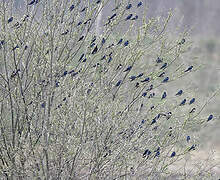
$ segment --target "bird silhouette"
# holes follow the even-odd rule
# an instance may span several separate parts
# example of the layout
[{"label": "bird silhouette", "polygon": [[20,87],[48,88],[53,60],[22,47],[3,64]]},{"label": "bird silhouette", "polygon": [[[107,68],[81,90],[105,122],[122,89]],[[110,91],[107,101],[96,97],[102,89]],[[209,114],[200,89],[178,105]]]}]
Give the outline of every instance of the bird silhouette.
[{"label": "bird silhouette", "polygon": [[35,0],[33,0],[27,5],[33,5],[35,2]]},{"label": "bird silhouette", "polygon": [[117,88],[120,84],[121,84],[122,80],[119,80],[116,85]]},{"label": "bird silhouette", "polygon": [[195,98],[192,98],[189,103],[190,105],[194,103],[195,102]]},{"label": "bird silhouette", "polygon": [[196,109],[197,108],[192,108],[190,112],[188,113],[194,113]]},{"label": "bird silhouette", "polygon": [[174,157],[176,155],[175,151],[173,152],[172,153],[170,157]]},{"label": "bird silhouette", "polygon": [[140,82],[149,82],[150,80],[150,78],[148,77],[143,80]]},{"label": "bird silhouette", "polygon": [[127,10],[131,8],[132,6],[132,4],[128,4],[126,7]]},{"label": "bird silhouette", "polygon": [[8,19],[8,23],[12,22],[13,21],[13,17],[11,17]]},{"label": "bird silhouette", "polygon": [[185,105],[186,101],[186,99],[185,99],[178,105],[181,106]]},{"label": "bird silhouette", "polygon": [[132,19],[130,18],[134,15],[133,14],[129,14],[126,18],[125,21],[130,20],[128,19]]},{"label": "bird silhouette", "polygon": [[126,72],[131,70],[132,68],[132,66],[129,66],[122,72]]},{"label": "bird silhouette", "polygon": [[168,82],[169,78],[170,77],[167,77],[161,82],[164,83]]},{"label": "bird silhouette", "polygon": [[72,11],[74,8],[75,7],[74,4],[70,6],[69,10]]},{"label": "bird silhouette", "polygon": [[164,63],[161,67],[160,69],[165,69],[167,67],[167,63]]},{"label": "bird silhouette", "polygon": [[137,8],[141,6],[142,6],[142,2],[141,1],[137,4]]},{"label": "bird silhouette", "polygon": [[117,44],[118,45],[122,43],[123,39],[120,39]]},{"label": "bird silhouette", "polygon": [[186,141],[189,142],[190,140],[190,136],[187,136]]},{"label": "bird silhouette", "polygon": [[212,114],[210,115],[209,116],[207,120],[207,122],[213,119],[213,115]]},{"label": "bird silhouette", "polygon": [[93,50],[92,53],[93,54],[97,53],[98,49],[97,45]]},{"label": "bird silhouette", "polygon": [[157,77],[163,77],[165,74],[165,72],[163,72]]},{"label": "bird silhouette", "polygon": [[128,46],[129,42],[130,41],[125,41],[124,44],[124,46]]},{"label": "bird silhouette", "polygon": [[176,96],[179,96],[183,94],[183,90],[179,90],[176,94]]},{"label": "bird silhouette", "polygon": [[184,71],[185,72],[187,72],[192,70],[193,68],[193,66],[189,66],[191,67],[187,67],[189,68]]},{"label": "bird silhouette", "polygon": [[130,19],[132,20],[134,20],[138,19],[138,15],[134,15],[136,16]]},{"label": "bird silhouette", "polygon": [[139,78],[143,76],[143,73],[141,73],[136,77]]},{"label": "bird silhouette", "polygon": [[167,94],[168,93],[164,92],[161,99],[162,99],[166,98]]},{"label": "bird silhouette", "polygon": [[129,79],[132,81],[136,79],[138,77],[134,76],[130,76]]}]

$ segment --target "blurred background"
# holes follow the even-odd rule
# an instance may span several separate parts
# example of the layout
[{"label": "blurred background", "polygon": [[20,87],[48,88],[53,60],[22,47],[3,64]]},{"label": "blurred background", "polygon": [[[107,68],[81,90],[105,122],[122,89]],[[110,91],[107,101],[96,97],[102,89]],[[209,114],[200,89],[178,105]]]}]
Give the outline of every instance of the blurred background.
[{"label": "blurred background", "polygon": [[[204,65],[199,71],[192,73],[192,75],[185,77],[192,82],[198,97],[202,97],[205,102],[220,86],[220,21],[220,0],[142,0],[143,6],[147,7],[146,11],[146,15],[148,18],[158,16],[167,17],[167,12],[172,9],[174,16],[170,23],[171,31],[173,30],[178,26],[183,29],[192,29],[191,34],[191,39],[188,39],[194,43],[189,54],[183,56],[184,60],[191,61],[193,57],[197,57],[196,61]],[[204,150],[208,150],[212,147],[216,148],[217,155],[215,157],[220,164],[220,142],[219,138],[220,134],[220,120],[219,116],[220,112],[220,93],[216,97],[211,100],[204,112],[206,114],[212,113],[216,120],[212,122],[202,131],[201,139],[203,143]],[[99,21],[96,25],[96,30],[98,34],[101,34],[103,25],[107,18],[113,14],[112,10],[120,3],[120,0],[110,0],[105,9],[104,8],[99,17]],[[21,11],[24,7],[24,0],[14,0],[15,9]],[[143,14],[144,8],[137,8],[133,11],[139,15],[139,19],[141,18],[141,14]],[[141,0],[127,0],[135,6]],[[176,86],[183,85],[184,80],[175,84]],[[220,167],[217,172],[220,174]],[[141,21],[137,22],[137,25],[142,22]]]}]

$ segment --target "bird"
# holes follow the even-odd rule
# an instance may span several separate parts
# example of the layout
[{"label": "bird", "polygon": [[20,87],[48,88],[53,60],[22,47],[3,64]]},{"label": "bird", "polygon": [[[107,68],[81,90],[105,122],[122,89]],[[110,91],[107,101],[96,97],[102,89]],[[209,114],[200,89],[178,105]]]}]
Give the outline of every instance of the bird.
[{"label": "bird", "polygon": [[151,123],[152,126],[155,122],[156,124],[156,119],[154,118]]},{"label": "bird", "polygon": [[189,142],[190,140],[190,136],[187,136],[186,141]]},{"label": "bird", "polygon": [[187,72],[192,70],[193,68],[193,66],[189,66],[191,67],[187,67],[189,68],[184,71],[185,72]]},{"label": "bird", "polygon": [[128,19],[132,19],[130,18],[134,15],[133,14],[129,14],[126,18],[125,21],[130,20]]},{"label": "bird", "polygon": [[123,39],[120,39],[117,44],[118,45],[122,43]]},{"label": "bird", "polygon": [[97,53],[98,49],[97,45],[93,50],[92,53],[93,54]]},{"label": "bird", "polygon": [[74,4],[70,6],[69,10],[72,11],[74,8],[75,7]]},{"label": "bird", "polygon": [[46,104],[44,101],[41,105],[42,108],[45,108]]},{"label": "bird", "polygon": [[124,44],[124,46],[128,46],[129,42],[130,41],[125,41]]},{"label": "bird", "polygon": [[144,92],[142,95],[144,98],[147,94],[147,92]]},{"label": "bird", "polygon": [[82,21],[78,22],[77,26],[79,26],[83,23],[81,22]]},{"label": "bird", "polygon": [[145,155],[149,156],[151,153],[152,152],[148,149],[146,149],[143,154],[143,158],[147,156]]},{"label": "bird", "polygon": [[143,80],[140,82],[149,82],[150,80],[150,78],[148,77]]},{"label": "bird", "polygon": [[163,59],[158,57],[156,61],[158,63],[162,63],[162,61]]},{"label": "bird", "polygon": [[121,84],[122,80],[119,80],[116,85],[117,88],[120,84]]},{"label": "bird", "polygon": [[136,17],[131,18],[131,20],[134,20],[138,19],[138,15],[134,16]]},{"label": "bird", "polygon": [[122,72],[126,72],[131,70],[132,68],[132,66],[129,66]]},{"label": "bird", "polygon": [[143,73],[141,73],[136,77],[139,78],[143,76]]},{"label": "bird", "polygon": [[85,7],[79,12],[84,12],[85,11],[87,7]]},{"label": "bird", "polygon": [[62,77],[67,75],[68,72],[66,71],[65,70],[62,76]]},{"label": "bird", "polygon": [[95,4],[99,4],[101,1],[101,0],[99,0],[95,2],[97,3]]},{"label": "bird", "polygon": [[194,143],[189,149],[188,151],[195,150],[196,145]]},{"label": "bird", "polygon": [[35,2],[35,0],[33,0],[27,5],[33,5]]},{"label": "bird", "polygon": [[65,35],[70,31],[68,30],[64,31],[66,32],[61,33],[61,35]]},{"label": "bird", "polygon": [[194,103],[195,102],[195,98],[192,98],[189,103],[190,105]]},{"label": "bird", "polygon": [[83,58],[85,54],[83,53],[80,58],[79,61],[80,62]]},{"label": "bird", "polygon": [[128,4],[126,7],[126,9],[130,9],[132,6],[132,4]]},{"label": "bird", "polygon": [[165,69],[167,67],[167,63],[164,63],[161,67],[160,69]]},{"label": "bird", "polygon": [[143,124],[147,121],[143,119],[141,122]]},{"label": "bird", "polygon": [[183,90],[179,90],[176,94],[176,96],[181,96],[183,94]]},{"label": "bird", "polygon": [[104,39],[106,38],[102,38],[102,46],[104,44],[106,40]]},{"label": "bird", "polygon": [[163,72],[157,77],[163,77],[165,74],[165,72]]},{"label": "bird", "polygon": [[138,77],[134,76],[130,76],[129,79],[132,81],[136,79]]},{"label": "bird", "polygon": [[185,39],[184,38],[180,41],[182,42],[179,42],[179,46],[180,45],[185,43]]},{"label": "bird", "polygon": [[197,108],[192,108],[192,110],[188,113],[194,113],[196,109]]},{"label": "bird", "polygon": [[174,157],[176,155],[175,151],[173,152],[172,153],[170,157]]},{"label": "bird", "polygon": [[185,99],[178,105],[181,106],[185,105],[186,101],[186,99]]},{"label": "bird", "polygon": [[141,6],[142,6],[142,2],[141,1],[137,4],[137,8]]},{"label": "bird", "polygon": [[13,21],[13,17],[11,17],[8,19],[8,23],[12,22]]},{"label": "bird", "polygon": [[212,114],[210,115],[209,116],[207,120],[207,122],[213,119],[213,115]]},{"label": "bird", "polygon": [[108,19],[110,20],[114,18],[114,16],[115,18],[117,14],[115,13]]},{"label": "bird", "polygon": [[168,93],[164,92],[161,99],[162,99],[166,98],[167,94]]},{"label": "bird", "polygon": [[164,83],[168,82],[169,78],[170,77],[167,77],[161,82]]},{"label": "bird", "polygon": [[84,37],[85,36],[81,36],[78,41],[78,42],[82,40]]}]

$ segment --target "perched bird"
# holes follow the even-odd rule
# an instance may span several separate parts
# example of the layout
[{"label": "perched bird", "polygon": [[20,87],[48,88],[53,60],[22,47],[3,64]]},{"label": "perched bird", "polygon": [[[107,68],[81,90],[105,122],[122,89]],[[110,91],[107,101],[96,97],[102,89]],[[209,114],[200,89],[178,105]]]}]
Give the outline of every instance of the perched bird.
[{"label": "perched bird", "polygon": [[170,157],[174,157],[176,155],[175,151],[173,152],[172,153]]},{"label": "perched bird", "polygon": [[11,17],[8,19],[8,23],[12,22],[13,21],[13,17]]},{"label": "perched bird", "polygon": [[35,0],[33,0],[27,5],[33,5],[35,2]]},{"label": "perched bird", "polygon": [[136,16],[130,19],[132,20],[134,20],[138,19],[138,15],[134,15]]},{"label": "perched bird", "polygon": [[125,41],[124,44],[124,46],[128,46],[129,42],[130,41]]},{"label": "perched bird", "polygon": [[163,59],[158,57],[156,61],[158,63],[162,63],[163,61],[162,62]]},{"label": "perched bird", "polygon": [[92,53],[93,54],[97,53],[98,49],[97,45],[93,50]]},{"label": "perched bird", "polygon": [[123,39],[120,39],[117,44],[118,45],[122,43]]},{"label": "perched bird", "polygon": [[142,2],[141,1],[137,4],[137,8],[141,6],[142,6]]},{"label": "perched bird", "polygon": [[74,72],[74,70],[72,70],[67,73],[70,74]]},{"label": "perched bird", "polygon": [[165,72],[163,72],[157,77],[163,77],[165,74]]},{"label": "perched bird", "polygon": [[98,4],[102,1],[101,0],[97,0],[96,3],[97,4]]},{"label": "perched bird", "polygon": [[80,58],[79,61],[80,62],[83,58],[85,54],[83,53]]},{"label": "perched bird", "polygon": [[96,40],[96,36],[94,36],[91,42],[91,44],[95,42]]},{"label": "perched bird", "polygon": [[184,71],[185,72],[187,72],[192,70],[193,68],[193,66],[189,66],[191,67],[187,67],[189,68]]},{"label": "perched bird", "polygon": [[90,46],[91,48],[95,46],[95,43],[91,43]]},{"label": "perched bird", "polygon": [[176,94],[176,96],[179,96],[183,94],[183,90],[179,90]]},{"label": "perched bird", "polygon": [[195,98],[192,98],[189,103],[190,105],[194,103],[195,102]]},{"label": "perched bird", "polygon": [[87,7],[85,7],[79,12],[84,12],[85,11]]},{"label": "perched bird", "polygon": [[156,124],[156,119],[154,118],[151,123],[152,126],[155,122]]},{"label": "perched bird", "polygon": [[20,47],[17,45],[11,50],[13,51],[17,49],[18,48]]},{"label": "perched bird", "polygon": [[102,46],[104,44],[106,40],[104,39],[106,38],[102,38]]},{"label": "perched bird", "polygon": [[143,119],[141,122],[141,124],[143,124],[147,121]]},{"label": "perched bird", "polygon": [[128,4],[126,7],[126,9],[130,9],[132,6],[132,4]]},{"label": "perched bird", "polygon": [[213,119],[213,115],[212,114],[210,115],[209,116],[207,120],[207,122]]},{"label": "perched bird", "polygon": [[131,70],[132,68],[132,66],[129,66],[122,72],[126,72]]},{"label": "perched bird", "polygon": [[79,26],[83,23],[81,22],[82,21],[78,22],[77,26]]},{"label": "perched bird", "polygon": [[140,84],[137,82],[135,86],[137,88],[138,88]]},{"label": "perched bird", "polygon": [[66,76],[68,72],[66,71],[65,70],[62,76]]},{"label": "perched bird", "polygon": [[170,77],[167,77],[161,82],[164,83],[168,82],[169,78]]},{"label": "perched bird", "polygon": [[133,14],[129,14],[126,18],[125,21],[130,20],[128,19],[132,19],[130,18],[134,15]]},{"label": "perched bird", "polygon": [[71,12],[74,8],[75,6],[73,5],[75,4],[71,5],[69,9],[70,11]]},{"label": "perched bird", "polygon": [[188,113],[194,113],[196,109],[197,108],[192,108],[192,110]]},{"label": "perched bird", "polygon": [[185,39],[184,38],[180,41],[182,42],[179,42],[179,46],[180,45],[185,43]]},{"label": "perched bird", "polygon": [[168,93],[164,92],[161,99],[162,99],[166,98],[167,94]]},{"label": "perched bird", "polygon": [[186,99],[185,99],[178,105],[181,106],[185,105],[186,101]]},{"label": "perched bird", "polygon": [[115,13],[108,19],[110,20],[114,18],[114,16],[115,18],[117,14]]},{"label": "perched bird", "polygon": [[189,149],[188,151],[195,150],[196,145],[194,143]]},{"label": "perched bird", "polygon": [[148,149],[146,149],[143,154],[143,158],[145,158],[145,157],[150,155],[151,153],[152,152]]},{"label": "perched bird", "polygon": [[120,84],[121,84],[122,80],[119,80],[116,85],[117,88]]},{"label": "perched bird", "polygon": [[140,82],[149,82],[150,80],[150,78],[148,77],[143,80]]},{"label": "perched bird", "polygon": [[144,92],[142,95],[144,98],[147,94],[147,92]]},{"label": "perched bird", "polygon": [[143,76],[143,73],[141,73],[136,77],[139,78]]},{"label": "perched bird", "polygon": [[130,76],[129,79],[132,81],[136,79],[138,77],[134,76]]},{"label": "perched bird", "polygon": [[84,37],[85,36],[81,36],[78,41],[78,42],[82,40]]},{"label": "perched bird", "polygon": [[167,63],[164,63],[161,67],[160,69],[165,69],[167,67]]},{"label": "perched bird", "polygon": [[190,140],[190,136],[187,136],[186,141],[189,142]]}]

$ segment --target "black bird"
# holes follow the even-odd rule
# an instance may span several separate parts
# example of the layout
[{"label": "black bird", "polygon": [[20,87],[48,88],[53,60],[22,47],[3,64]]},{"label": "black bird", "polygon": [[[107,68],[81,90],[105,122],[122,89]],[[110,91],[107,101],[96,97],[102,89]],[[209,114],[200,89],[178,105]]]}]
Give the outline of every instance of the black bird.
[{"label": "black bird", "polygon": [[74,70],[72,70],[67,73],[70,74],[74,72]]},{"label": "black bird", "polygon": [[142,2],[141,1],[137,4],[137,8],[141,6],[142,6]]},{"label": "black bird", "polygon": [[188,151],[195,150],[196,145],[194,143],[189,149]]},{"label": "black bird", "polygon": [[187,136],[186,141],[189,142],[190,140],[190,136]]},{"label": "black bird", "polygon": [[143,80],[140,82],[149,82],[150,80],[150,78],[148,77]]},{"label": "black bird", "polygon": [[148,149],[147,148],[143,154],[143,158],[145,158],[145,157],[150,155],[151,153],[152,152]]},{"label": "black bird", "polygon": [[62,76],[66,76],[68,72],[66,71],[65,70]]},{"label": "black bird", "polygon": [[125,41],[124,44],[124,46],[128,46],[129,42],[130,41]]},{"label": "black bird", "polygon": [[147,94],[147,92],[144,92],[142,95],[144,98]]},{"label": "black bird", "polygon": [[195,102],[195,98],[192,98],[189,103],[190,105],[194,103]]},{"label": "black bird", "polygon": [[97,3],[95,4],[99,4],[101,1],[101,0],[99,0],[95,2]]},{"label": "black bird", "polygon": [[188,113],[194,113],[196,109],[197,108],[192,108],[192,110]]},{"label": "black bird", "polygon": [[163,77],[165,74],[165,72],[163,72],[157,77]]},{"label": "black bird", "polygon": [[72,11],[74,8],[75,7],[74,4],[70,6],[69,10]]},{"label": "black bird", "polygon": [[35,2],[35,0],[33,0],[27,5],[33,5]]},{"label": "black bird", "polygon": [[85,36],[81,36],[78,41],[78,42],[82,40],[84,37]]},{"label": "black bird", "polygon": [[114,16],[115,18],[117,14],[115,13],[108,19],[110,20],[114,18]]},{"label": "black bird", "polygon": [[162,62],[163,59],[158,57],[156,61],[158,63],[162,63],[163,61]]},{"label": "black bird", "polygon": [[64,31],[66,32],[61,33],[61,35],[65,35],[70,31],[68,30]]},{"label": "black bird", "polygon": [[126,7],[126,9],[130,9],[132,6],[132,4],[128,4]]},{"label": "black bird", "polygon": [[134,16],[136,17],[131,18],[131,20],[134,20],[138,19],[138,15]]},{"label": "black bird", "polygon": [[141,124],[143,124],[147,121],[143,119],[141,122]]},{"label": "black bird", "polygon": [[20,47],[17,45],[11,50],[13,51],[17,49],[18,48]]},{"label": "black bird", "polygon": [[80,62],[83,58],[85,54],[83,53],[80,58],[79,61]]},{"label": "black bird", "polygon": [[156,124],[156,119],[154,118],[151,123],[152,126],[155,122]]},{"label": "black bird", "polygon": [[96,36],[94,36],[91,42],[91,44],[95,42],[96,40]]},{"label": "black bird", "polygon": [[161,82],[164,83],[168,82],[169,78],[170,77],[167,77]]},{"label": "black bird", "polygon": [[139,87],[139,83],[137,82],[135,86],[137,89]]},{"label": "black bird", "polygon": [[139,78],[143,76],[143,73],[141,73],[136,77]]},{"label": "black bird", "polygon": [[161,67],[160,69],[165,69],[167,67],[167,63],[164,63]]},{"label": "black bird", "polygon": [[125,21],[129,20],[129,18],[130,20],[133,14],[129,14],[126,18]]},{"label": "black bird", "polygon": [[79,26],[83,23],[81,22],[82,21],[78,22],[77,26]]},{"label": "black bird", "polygon": [[119,80],[116,85],[117,88],[120,84],[121,84],[122,80]]},{"label": "black bird", "polygon": [[87,7],[85,7],[79,12],[84,12],[85,11]]},{"label": "black bird", "polygon": [[213,119],[213,115],[212,114],[210,115],[209,116],[207,120],[207,122]]},{"label": "black bird", "polygon": [[126,72],[131,70],[132,68],[132,66],[129,66],[122,72]]},{"label": "black bird", "polygon": [[167,94],[168,93],[164,92],[161,99],[162,99],[166,98]]},{"label": "black bird", "polygon": [[102,38],[102,46],[104,44],[106,40],[104,39],[106,38]]},{"label": "black bird", "polygon": [[123,39],[120,39],[117,44],[118,45],[122,43]]},{"label": "black bird", "polygon": [[179,90],[176,94],[176,96],[178,96],[182,95],[183,91],[181,90]]},{"label": "black bird", "polygon": [[138,77],[134,76],[130,76],[129,79],[132,81],[136,79]]},{"label": "black bird", "polygon": [[179,46],[180,45],[185,43],[185,39],[184,38],[180,41],[182,42],[179,42]]},{"label": "black bird", "polygon": [[178,105],[181,106],[185,105],[186,101],[186,99],[185,99]]},{"label": "black bird", "polygon": [[12,22],[13,21],[13,17],[11,17],[8,19],[8,23]]},{"label": "black bird", "polygon": [[193,66],[189,66],[191,67],[187,67],[189,68],[184,71],[185,72],[187,72],[192,70],[193,68]]},{"label": "black bird", "polygon": [[173,152],[172,153],[170,157],[174,157],[176,155],[175,151]]},{"label": "black bird", "polygon": [[97,53],[98,49],[97,45],[92,52],[92,54],[93,54]]}]

